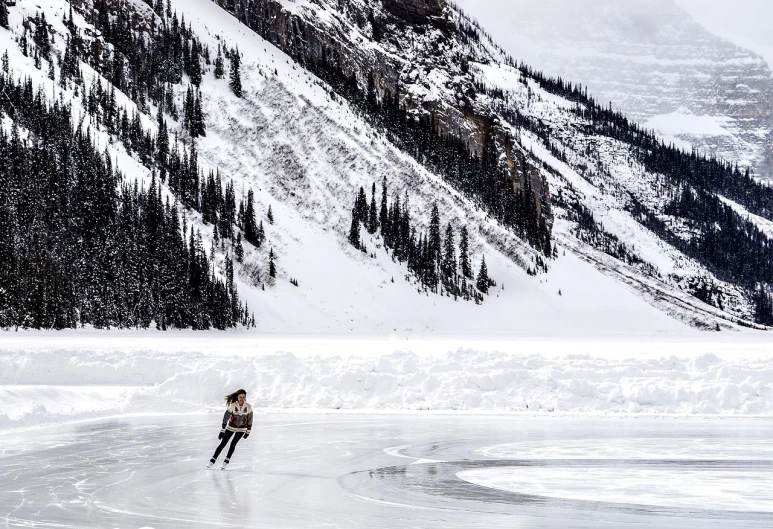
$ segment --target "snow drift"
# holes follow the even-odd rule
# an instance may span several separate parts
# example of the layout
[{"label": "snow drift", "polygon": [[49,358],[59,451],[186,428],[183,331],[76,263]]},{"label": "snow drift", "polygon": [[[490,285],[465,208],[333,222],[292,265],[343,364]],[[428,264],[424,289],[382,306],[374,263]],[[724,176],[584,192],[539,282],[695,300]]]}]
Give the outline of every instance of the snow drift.
[{"label": "snow drift", "polygon": [[[231,388],[245,387],[254,406],[272,411],[286,409],[398,411],[414,410],[536,413],[547,414],[642,414],[773,415],[773,358],[722,358],[710,352],[686,357],[661,348],[662,357],[632,358],[583,354],[560,354],[526,341],[517,347],[524,352],[500,352],[461,348],[438,354],[425,354],[402,350],[370,356],[276,353],[255,355],[168,351],[145,349],[128,353],[117,350],[79,350],[56,348],[5,351],[0,354],[0,426],[40,426],[40,416],[49,420],[91,417],[134,412],[195,412],[220,410],[222,395]],[[680,345],[672,350],[685,352]]]}]

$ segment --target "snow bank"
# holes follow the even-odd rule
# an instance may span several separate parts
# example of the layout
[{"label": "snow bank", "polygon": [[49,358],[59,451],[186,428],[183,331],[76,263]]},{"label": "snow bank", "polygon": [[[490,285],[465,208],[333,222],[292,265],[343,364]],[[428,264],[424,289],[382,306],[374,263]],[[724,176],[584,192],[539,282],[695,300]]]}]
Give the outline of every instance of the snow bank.
[{"label": "snow bank", "polygon": [[427,355],[398,351],[373,356],[299,355],[280,352],[250,356],[235,354],[146,350],[127,352],[97,350],[39,349],[0,352],[0,426],[20,426],[41,416],[66,418],[135,412],[193,412],[220,409],[222,394],[240,387],[247,388],[251,402],[258,408],[277,409],[417,410],[575,414],[645,414],[773,415],[773,358],[722,358],[710,353],[690,357],[677,355],[626,359],[585,354],[557,356],[523,344],[523,353],[485,351],[461,348],[446,353]]}]

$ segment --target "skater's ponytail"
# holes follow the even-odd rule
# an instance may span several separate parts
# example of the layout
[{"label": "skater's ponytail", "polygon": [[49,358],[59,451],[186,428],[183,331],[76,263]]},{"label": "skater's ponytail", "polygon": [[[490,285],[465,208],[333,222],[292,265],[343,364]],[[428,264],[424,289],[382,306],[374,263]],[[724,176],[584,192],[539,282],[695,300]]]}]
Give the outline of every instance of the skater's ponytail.
[{"label": "skater's ponytail", "polygon": [[224,399],[227,405],[229,405],[237,400],[239,395],[244,394],[246,398],[247,391],[243,389],[240,389],[235,392],[231,394],[225,396]]}]

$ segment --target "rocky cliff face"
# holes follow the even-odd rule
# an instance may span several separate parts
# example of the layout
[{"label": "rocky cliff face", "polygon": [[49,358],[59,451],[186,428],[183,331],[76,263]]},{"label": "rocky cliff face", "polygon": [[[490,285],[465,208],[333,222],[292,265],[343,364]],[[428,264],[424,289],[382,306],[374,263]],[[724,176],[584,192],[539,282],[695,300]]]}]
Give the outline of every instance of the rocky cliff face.
[{"label": "rocky cliff face", "polygon": [[[759,270],[766,285],[773,265],[749,266],[770,245],[746,224],[732,232],[742,218],[767,234],[773,234],[773,195],[760,202],[762,185],[734,190],[724,183],[718,189],[735,214],[707,215],[719,209],[699,175],[684,177],[672,150],[654,162],[647,152],[653,143],[631,131],[623,117],[609,115],[563,85],[516,67],[494,43],[449,4],[438,18],[430,8],[417,23],[379,4],[345,0],[264,0],[223,2],[226,8],[304,63],[296,63],[240,24],[210,0],[171,0],[209,50],[239,47],[243,55],[244,97],[237,97],[206,67],[200,97],[208,133],[195,141],[203,168],[216,169],[238,190],[253,189],[258,210],[273,209],[280,222],[265,225],[271,245],[247,249],[238,275],[245,285],[257,286],[274,250],[279,260],[279,278],[285,280],[302,270],[304,288],[278,289],[267,299],[260,289],[246,289],[250,306],[260,306],[263,329],[287,331],[288,320],[302,327],[354,330],[360,323],[379,331],[435,329],[458,329],[470,325],[500,330],[565,329],[573,310],[583,315],[574,322],[581,331],[611,313],[611,328],[622,330],[617,309],[612,315],[607,301],[626,293],[594,278],[576,256],[633,290],[650,303],[699,328],[724,329],[758,316],[757,292],[750,292],[747,269]],[[500,283],[496,302],[464,312],[446,293],[444,307],[407,281],[403,289],[384,295],[387,284],[399,289],[405,265],[383,250],[381,234],[368,238],[368,248],[378,250],[369,258],[345,242],[352,218],[351,199],[355,189],[388,179],[392,196],[410,195],[410,211],[418,233],[431,224],[429,211],[437,203],[444,225],[468,226],[475,259],[483,256]],[[433,140],[428,127],[398,146],[396,127],[410,128],[408,118],[353,98],[350,105],[330,93],[330,86],[311,74],[322,60],[359,80],[360,88],[398,95],[414,114],[431,115],[437,130],[465,138],[472,149],[492,149],[500,156],[486,160],[486,171],[466,171],[465,181],[493,175],[492,162],[508,168],[515,186],[548,179],[555,218],[549,251],[557,249],[546,276],[531,281],[525,273],[539,271],[545,251],[502,222],[481,199],[484,193],[466,194],[420,166],[428,157],[446,154],[449,142],[422,149]],[[0,31],[0,38],[11,52],[11,64],[43,89],[71,102],[77,115],[89,116],[75,90],[62,89],[18,47],[18,34]],[[139,179],[148,186],[156,169],[137,156],[125,156],[133,142],[115,141],[100,124],[99,110],[93,114],[95,134],[131,185]],[[186,215],[220,270],[227,269],[230,246],[201,215],[189,209]],[[722,233],[731,233],[727,262],[697,254],[694,248]],[[41,2],[56,30],[54,39],[62,52],[69,32],[58,18],[68,8],[65,0]],[[134,0],[132,22],[137,30],[157,26],[149,4]],[[118,98],[152,127],[155,112],[142,103],[137,107],[117,88]],[[192,140],[182,121],[168,119],[177,147]],[[93,50],[105,34],[84,23],[85,50]],[[172,95],[179,109],[187,99],[185,83],[178,83]],[[20,10],[32,16],[40,6],[20,4],[13,27],[22,28]],[[84,88],[105,81],[84,66]],[[498,177],[489,197],[509,190]],[[394,118],[388,125],[370,118],[378,112]],[[175,192],[169,179],[158,184],[169,197]],[[349,96],[350,79],[334,87]],[[736,263],[743,265],[745,276],[734,275]],[[74,17],[79,26],[91,17]],[[456,169],[445,165],[445,177]]]},{"label": "rocky cliff face", "polygon": [[445,0],[384,0],[380,2],[361,0],[317,0],[313,2],[292,2],[288,0],[215,0],[219,5],[232,13],[253,30],[305,65],[332,62],[347,75],[354,75],[363,89],[372,77],[378,95],[398,94],[402,103],[413,113],[433,116],[439,133],[463,138],[474,152],[481,153],[485,145],[495,149],[515,188],[522,188],[527,177],[540,202],[540,209],[549,199],[547,184],[540,172],[529,166],[525,152],[489,106],[486,98],[480,97],[472,74],[465,68],[466,60],[480,54],[474,47],[463,44],[457,37],[457,19]]},{"label": "rocky cliff face", "polygon": [[445,7],[445,0],[383,0],[383,8],[390,13],[406,21],[417,24],[424,24],[432,20],[442,17]]},{"label": "rocky cliff face", "polygon": [[[750,282],[725,267],[724,255],[701,253],[690,242],[726,234],[737,234],[746,254],[734,253],[727,263],[759,258],[745,220],[767,230],[773,199],[751,180],[748,186],[741,173],[715,161],[700,162],[700,173],[682,170],[699,159],[659,145],[659,141],[628,126],[628,118],[605,110],[566,84],[575,78],[548,80],[528,68],[517,66],[483,29],[450,4],[422,4],[421,0],[385,1],[361,0],[239,0],[216,0],[256,32],[272,42],[349,99],[355,109],[371,118],[389,114],[373,100],[374,93],[391,102],[396,96],[411,117],[428,116],[420,133],[398,147],[422,164],[433,156],[446,156],[447,151],[421,149],[430,139],[428,123],[440,134],[462,139],[471,151],[495,155],[475,162],[486,171],[464,173],[464,182],[502,183],[490,169],[495,164],[506,171],[514,188],[532,188],[548,207],[539,211],[543,218],[554,215],[553,240],[587,258],[588,262],[634,287],[656,303],[665,299],[660,286],[678,290],[736,318],[756,319],[763,299],[746,287]],[[708,127],[725,123],[703,109],[719,108],[719,98],[704,87],[705,52],[690,58],[686,47],[679,61],[658,52],[658,42],[681,41],[678,35],[648,17],[646,9],[640,22],[621,21],[620,51],[636,39],[652,41],[650,46],[617,53],[588,52],[588,64],[597,59],[600,68],[622,57],[617,78],[633,76],[618,88],[634,101],[641,88],[640,103],[631,103],[640,112],[694,127],[696,139],[731,137],[737,141],[721,148],[747,149],[743,140],[766,127],[764,80],[740,79],[750,63],[741,57],[726,57],[724,73],[716,78],[735,99],[721,99],[735,113],[732,121],[747,132],[734,135]],[[371,119],[371,123],[399,140],[395,124],[407,128],[409,120],[401,115],[388,126]],[[695,111],[659,107],[657,102],[668,97],[694,105]],[[660,75],[655,87],[641,87],[640,75]],[[501,197],[509,191],[507,186],[485,188],[488,197]],[[582,40],[575,36],[570,39],[577,54],[582,53]],[[530,225],[545,226],[529,207]],[[730,200],[721,216],[713,214],[722,200]],[[735,185],[711,175],[737,176]],[[443,166],[444,176],[453,176],[455,166]],[[686,86],[696,87],[691,96],[678,91]],[[685,75],[700,79],[692,85],[680,78]],[[755,155],[762,159],[764,150],[758,146]],[[354,77],[358,88],[351,89]]]},{"label": "rocky cliff face", "polygon": [[659,131],[665,136],[741,164],[753,167],[759,176],[773,176],[773,80],[770,69],[761,57],[712,34],[697,23],[671,0],[580,0],[569,2],[558,0],[508,0],[508,9],[494,11],[474,0],[460,0],[460,5],[479,21],[512,56],[548,73],[587,85],[591,94],[604,103],[609,102],[637,121]]}]

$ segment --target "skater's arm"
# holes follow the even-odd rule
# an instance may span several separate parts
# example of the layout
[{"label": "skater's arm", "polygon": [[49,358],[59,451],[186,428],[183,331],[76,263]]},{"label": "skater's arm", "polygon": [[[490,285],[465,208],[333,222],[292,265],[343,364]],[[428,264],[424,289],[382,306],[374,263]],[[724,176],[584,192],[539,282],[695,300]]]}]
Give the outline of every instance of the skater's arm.
[{"label": "skater's arm", "polygon": [[231,409],[232,405],[229,405],[226,410],[223,417],[221,432],[225,432],[226,426],[231,417],[232,414]]},{"label": "skater's arm", "polygon": [[251,432],[251,430],[253,422],[253,412],[251,408],[250,411],[247,416],[247,432],[248,436]]}]

